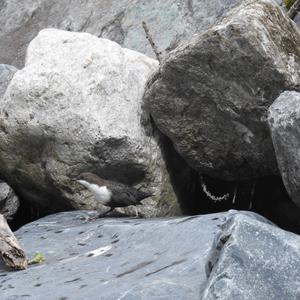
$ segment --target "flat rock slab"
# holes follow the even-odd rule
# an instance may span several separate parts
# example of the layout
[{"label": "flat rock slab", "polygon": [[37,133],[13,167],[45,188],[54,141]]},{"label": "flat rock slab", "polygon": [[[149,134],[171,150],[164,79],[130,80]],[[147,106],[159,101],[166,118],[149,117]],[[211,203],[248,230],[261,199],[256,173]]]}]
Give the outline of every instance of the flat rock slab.
[{"label": "flat rock slab", "polygon": [[300,237],[280,229],[261,216],[253,213],[232,211],[207,215],[164,219],[103,218],[90,221],[84,219],[89,216],[93,216],[94,212],[76,211],[52,215],[22,227],[16,234],[30,259],[38,250],[44,256],[45,262],[39,265],[32,265],[25,271],[11,272],[0,266],[0,290],[1,300],[16,299],[102,299],[122,299],[126,300],[151,299],[177,299],[181,300],[198,299],[246,300],[261,299],[300,299]]},{"label": "flat rock slab", "polygon": [[52,215],[22,227],[16,234],[27,253],[28,257],[32,257],[36,251],[41,252],[45,258],[45,262],[40,265],[32,265],[26,271],[10,272],[0,268],[0,292],[2,300],[11,299],[141,299],[199,299],[203,285],[206,281],[205,263],[215,235],[218,230],[218,225],[224,222],[225,213],[191,217],[166,219],[112,219],[106,218],[89,221],[81,220],[89,213],[76,211]]}]

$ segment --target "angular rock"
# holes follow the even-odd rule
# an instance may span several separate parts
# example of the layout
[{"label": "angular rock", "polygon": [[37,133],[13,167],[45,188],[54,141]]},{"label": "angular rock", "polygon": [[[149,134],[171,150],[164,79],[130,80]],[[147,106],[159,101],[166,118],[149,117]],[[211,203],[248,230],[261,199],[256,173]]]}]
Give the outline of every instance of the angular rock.
[{"label": "angular rock", "polygon": [[299,272],[300,266],[300,236],[283,230],[265,222],[249,216],[241,214],[236,214],[227,220],[221,231],[218,235],[212,248],[206,269],[209,276],[207,284],[201,299],[210,300],[216,299],[229,300],[236,299],[240,300],[265,299],[271,300],[284,299],[300,299],[300,293],[299,289],[300,281],[300,276]]},{"label": "angular rock", "polygon": [[139,51],[153,57],[153,52],[146,38],[142,26],[142,21],[146,22],[155,41],[160,50],[167,52],[178,45],[181,40],[186,40],[196,32],[206,30],[228,11],[233,7],[242,2],[242,0],[190,0],[186,1],[166,0],[153,0],[149,1],[139,0],[112,0],[108,1],[90,0],[79,1],[75,0],[66,1],[46,0],[38,0],[16,1],[2,0],[0,6],[0,38],[1,42],[0,55],[0,62],[11,64],[22,67],[24,63],[25,52],[29,43],[41,29],[50,27],[73,31],[82,31],[113,40],[125,47]]},{"label": "angular rock", "polygon": [[179,208],[156,140],[151,136],[147,136],[140,122],[142,99],[145,84],[151,74],[157,69],[158,63],[142,54],[121,47],[117,44],[105,39],[101,39],[86,33],[74,33],[53,29],[42,30],[31,43],[28,49],[25,68],[17,72],[1,102],[0,161],[0,172],[12,186],[17,188],[19,195],[30,201],[34,201],[53,211],[72,208],[81,209],[100,208],[98,204],[84,188],[70,179],[85,171],[94,172],[100,176],[154,192],[155,196],[146,200],[139,211],[145,216],[172,214]]},{"label": "angular rock", "polygon": [[145,97],[155,122],[162,132],[172,140],[177,150],[186,160],[190,166],[202,173],[225,180],[240,180],[278,174],[276,160],[266,119],[268,108],[280,93],[287,89],[300,89],[300,34],[294,23],[285,16],[279,7],[272,1],[248,1],[236,8],[216,26],[201,34],[196,36],[186,45],[175,49],[164,62],[160,70],[149,84]]},{"label": "angular rock", "polygon": [[286,91],[279,96],[269,108],[269,117],[268,119],[278,164],[285,186],[292,200],[300,207],[300,158],[299,154],[300,144],[300,93],[293,91]]},{"label": "angular rock", "polygon": [[0,64],[0,98],[3,96],[6,90],[8,85],[12,78],[14,74],[17,70],[14,66],[2,64]]},{"label": "angular rock", "polygon": [[81,219],[87,216],[87,212],[79,212],[75,211],[53,215],[39,220],[23,227],[15,233],[30,259],[36,252],[40,252],[45,259],[45,263],[29,266],[29,270],[7,273],[4,269],[0,269],[0,277],[2,281],[0,291],[2,300],[13,299],[26,295],[30,298],[43,299],[61,299],[65,297],[73,299],[176,299],[180,300],[198,299],[206,280],[205,267],[207,253],[210,248],[219,225],[225,221],[226,213],[180,218],[147,220],[122,218],[118,219],[98,219],[92,222],[87,222]]},{"label": "angular rock", "polygon": [[10,186],[6,183],[2,181],[0,181],[0,214],[1,214],[8,220],[12,219],[15,214],[19,208],[20,204],[18,197]]}]

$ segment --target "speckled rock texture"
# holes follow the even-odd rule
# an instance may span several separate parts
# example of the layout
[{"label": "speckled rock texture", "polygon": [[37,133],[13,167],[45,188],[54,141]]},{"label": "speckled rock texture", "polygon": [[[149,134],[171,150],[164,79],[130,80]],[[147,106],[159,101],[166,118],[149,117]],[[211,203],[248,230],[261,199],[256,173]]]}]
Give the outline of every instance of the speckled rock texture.
[{"label": "speckled rock texture", "polygon": [[300,33],[295,24],[284,15],[280,7],[271,0],[251,0],[232,10],[226,18],[203,34],[195,35],[189,43],[171,52],[149,84],[145,97],[156,125],[172,140],[178,152],[183,156],[190,166],[202,173],[225,180],[235,180],[248,179],[278,174],[278,169],[267,122],[267,112],[269,107],[282,91],[289,89],[300,90]]},{"label": "speckled rock texture", "polygon": [[0,180],[0,214],[2,214],[7,220],[11,220],[17,211],[20,205],[19,199],[18,197],[10,186],[5,182]]},{"label": "speckled rock texture", "polygon": [[24,66],[24,58],[26,49],[29,43],[41,29],[51,27],[65,30],[86,32],[115,41],[125,47],[141,52],[150,56],[155,57],[143,30],[142,21],[146,22],[157,46],[164,54],[178,45],[180,41],[184,41],[191,37],[194,33],[208,29],[212,25],[233,7],[242,2],[242,0],[186,0],[180,1],[172,0],[80,0],[59,1],[55,0],[28,0],[24,1],[10,0],[1,0],[0,5],[0,38],[1,42],[0,53],[0,62],[14,65],[20,67]]},{"label": "speckled rock texture", "polygon": [[99,299],[103,300],[120,299],[146,299],[176,299],[180,300],[199,299],[246,300],[261,299],[285,299],[294,300],[299,299],[300,236],[281,230],[259,215],[249,212],[232,211],[220,213],[188,217],[180,217],[165,219],[105,218],[89,221],[85,218],[93,216],[94,212],[76,211],[52,215],[29,224],[17,231],[16,235],[30,258],[39,251],[45,259],[44,263],[30,266],[26,271],[10,272],[2,266],[0,270],[0,291],[2,300],[26,298],[33,299]]},{"label": "speckled rock texture", "polygon": [[269,109],[269,123],[278,164],[285,186],[292,200],[300,207],[300,175],[299,171],[300,167],[300,158],[299,154],[300,144],[300,93],[293,91],[286,91],[279,96],[271,106]]},{"label": "speckled rock texture", "polygon": [[268,223],[264,220],[260,220],[249,215],[241,214],[236,214],[227,219],[216,238],[207,265],[207,272],[209,276],[207,285],[201,299],[206,300],[214,300],[218,299],[227,300],[241,300],[266,299],[271,300],[284,299],[295,300],[300,299],[300,253],[300,236],[283,230],[273,225]]},{"label": "speckled rock texture", "polygon": [[72,208],[81,209],[97,209],[99,205],[85,188],[71,180],[82,172],[92,172],[104,178],[120,182],[153,192],[155,196],[145,200],[137,211],[145,217],[172,214],[177,211],[177,202],[156,140],[145,132],[140,120],[142,112],[142,99],[145,83],[158,66],[157,61],[137,52],[120,47],[117,43],[85,33],[75,33],[53,29],[45,29],[31,42],[27,53],[26,66],[15,74],[0,104],[0,172],[20,196],[32,202],[36,202],[52,211]]},{"label": "speckled rock texture", "polygon": [[0,288],[1,300],[28,298],[49,300],[58,299],[88,299],[92,300],[133,299],[176,299],[181,300],[200,299],[200,294],[206,281],[205,266],[206,257],[210,248],[219,225],[225,220],[226,213],[181,218],[163,219],[111,219],[105,218],[90,222],[79,219],[89,215],[84,212],[69,212],[50,216],[29,224],[18,230],[16,234],[27,253],[28,257],[32,257],[36,251],[40,251],[46,260],[42,265],[30,266],[27,270],[19,272],[8,272],[4,269],[0,269]]},{"label": "speckled rock texture", "polygon": [[10,65],[0,64],[0,98],[3,96],[7,88],[7,87],[11,80],[14,74],[18,69],[13,66]]}]

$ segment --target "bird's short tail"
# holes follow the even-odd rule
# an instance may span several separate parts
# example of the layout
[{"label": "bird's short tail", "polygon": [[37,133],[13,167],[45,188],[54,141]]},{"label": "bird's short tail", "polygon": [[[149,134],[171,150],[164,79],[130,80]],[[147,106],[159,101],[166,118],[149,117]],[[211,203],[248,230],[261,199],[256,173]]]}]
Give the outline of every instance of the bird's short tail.
[{"label": "bird's short tail", "polygon": [[154,195],[153,193],[149,192],[138,191],[138,193],[137,197],[139,201],[140,201],[146,198],[150,197]]}]

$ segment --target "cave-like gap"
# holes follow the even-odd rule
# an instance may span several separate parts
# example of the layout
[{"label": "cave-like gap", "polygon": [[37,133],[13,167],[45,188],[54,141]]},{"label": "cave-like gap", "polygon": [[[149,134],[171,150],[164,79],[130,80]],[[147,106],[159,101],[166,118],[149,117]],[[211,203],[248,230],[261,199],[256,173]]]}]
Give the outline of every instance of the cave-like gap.
[{"label": "cave-like gap", "polygon": [[[183,213],[187,215],[205,214],[226,211],[230,209],[243,210],[255,212],[265,217],[283,229],[300,234],[300,208],[295,205],[291,200],[287,192],[280,176],[272,176],[250,180],[245,180],[237,182],[231,182],[219,180],[199,173],[189,167],[182,157],[176,151],[171,141],[156,129],[164,157]],[[221,197],[228,194],[227,200],[214,201],[207,194],[209,193],[216,197]]]},{"label": "cave-like gap", "polygon": [[18,229],[22,226],[26,224],[34,221],[38,219],[46,216],[53,213],[63,211],[58,209],[53,210],[49,208],[43,207],[38,204],[34,202],[30,202],[23,198],[20,198],[20,206],[17,212],[13,217],[12,220],[8,220],[8,223],[11,229],[14,231]]}]

